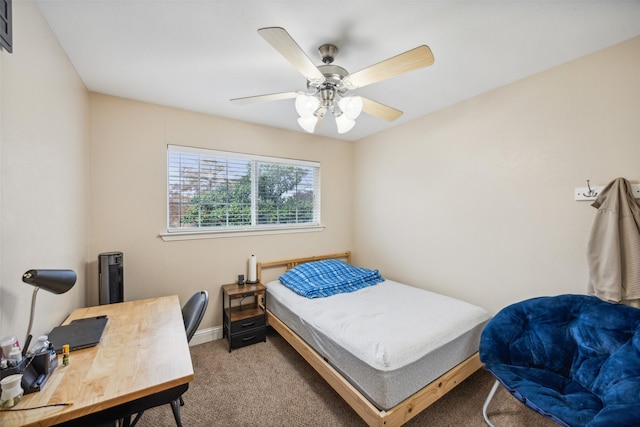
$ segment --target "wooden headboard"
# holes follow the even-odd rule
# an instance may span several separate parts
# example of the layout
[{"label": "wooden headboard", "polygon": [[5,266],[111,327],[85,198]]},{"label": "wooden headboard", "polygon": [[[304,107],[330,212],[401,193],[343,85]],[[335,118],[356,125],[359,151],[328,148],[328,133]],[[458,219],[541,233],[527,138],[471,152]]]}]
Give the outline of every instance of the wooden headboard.
[{"label": "wooden headboard", "polygon": [[279,268],[284,267],[284,270],[287,271],[296,266],[303,263],[328,259],[345,259],[347,263],[351,264],[351,251],[347,251],[345,252],[315,256],[300,258],[288,259],[279,261],[265,262],[261,262],[257,263],[257,280],[262,283],[262,269]]}]

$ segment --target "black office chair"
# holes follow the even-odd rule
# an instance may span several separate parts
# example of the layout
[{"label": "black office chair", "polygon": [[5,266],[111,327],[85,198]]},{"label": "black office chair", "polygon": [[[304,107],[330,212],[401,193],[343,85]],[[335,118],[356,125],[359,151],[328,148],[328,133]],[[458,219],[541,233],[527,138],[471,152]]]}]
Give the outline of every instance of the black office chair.
[{"label": "black office chair", "polygon": [[[180,406],[185,405],[181,395],[188,390],[188,384],[181,385],[132,402],[132,407],[137,409],[131,413],[137,413],[132,422],[128,423],[128,419],[124,419],[124,425],[135,426],[145,410],[166,404],[170,404],[177,426],[182,427],[180,412]],[[182,314],[188,343],[190,342],[201,322],[204,316],[208,303],[208,293],[205,289],[193,295],[182,308]]]},{"label": "black office chair", "polygon": [[205,290],[195,293],[182,308],[182,314],[185,326],[185,330],[187,335],[187,341],[190,342],[203,318],[208,304],[208,292]]}]

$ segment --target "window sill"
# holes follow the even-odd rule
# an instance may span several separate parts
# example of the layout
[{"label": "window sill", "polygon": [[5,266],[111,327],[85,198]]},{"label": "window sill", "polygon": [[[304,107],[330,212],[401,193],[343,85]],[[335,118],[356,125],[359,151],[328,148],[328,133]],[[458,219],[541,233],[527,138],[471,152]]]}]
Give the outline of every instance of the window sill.
[{"label": "window sill", "polygon": [[163,241],[180,241],[187,240],[210,239],[236,237],[255,236],[265,235],[284,234],[300,233],[319,232],[325,229],[325,225],[312,225],[314,226],[284,227],[270,227],[230,230],[206,230],[166,232],[159,234]]}]

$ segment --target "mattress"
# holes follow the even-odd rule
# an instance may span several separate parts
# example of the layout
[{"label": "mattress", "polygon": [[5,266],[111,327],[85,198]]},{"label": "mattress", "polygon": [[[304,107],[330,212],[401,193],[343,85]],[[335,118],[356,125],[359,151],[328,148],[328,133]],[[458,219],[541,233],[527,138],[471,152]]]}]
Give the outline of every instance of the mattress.
[{"label": "mattress", "polygon": [[390,409],[478,351],[480,335],[490,316],[486,310],[463,301],[389,280],[352,292],[321,298],[309,299],[296,294],[276,280],[267,284],[267,308],[313,348],[375,406],[382,411]]}]

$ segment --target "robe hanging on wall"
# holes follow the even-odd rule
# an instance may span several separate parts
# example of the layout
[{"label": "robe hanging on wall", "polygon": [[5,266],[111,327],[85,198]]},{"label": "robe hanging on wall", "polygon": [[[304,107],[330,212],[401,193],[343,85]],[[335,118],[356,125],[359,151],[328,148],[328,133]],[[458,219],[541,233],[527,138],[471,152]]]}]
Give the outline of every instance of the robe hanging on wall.
[{"label": "robe hanging on wall", "polygon": [[589,269],[588,293],[606,301],[620,302],[640,308],[640,207],[634,197],[630,183],[625,178],[617,178],[604,188],[592,206],[598,209],[593,224],[587,250]]}]

